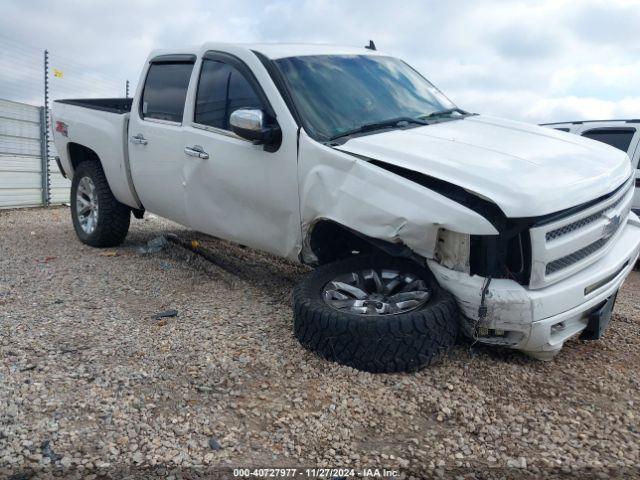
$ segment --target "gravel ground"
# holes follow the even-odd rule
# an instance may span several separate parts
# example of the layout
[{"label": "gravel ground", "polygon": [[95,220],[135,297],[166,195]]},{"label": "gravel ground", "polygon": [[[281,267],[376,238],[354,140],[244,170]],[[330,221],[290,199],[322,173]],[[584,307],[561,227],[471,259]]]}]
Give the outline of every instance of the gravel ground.
[{"label": "gravel ground", "polygon": [[[211,467],[336,467],[397,469],[408,477],[520,478],[636,476],[640,470],[639,392],[640,347],[640,272],[634,272],[621,291],[611,325],[604,340],[597,342],[570,341],[555,360],[544,364],[506,350],[459,346],[443,364],[412,374],[376,375],[329,363],[302,349],[292,335],[291,287],[306,269],[261,253],[204,236],[156,218],[133,222],[127,241],[118,249],[96,250],[76,241],[67,208],[0,211],[0,476],[120,476],[124,474],[188,477],[203,475]],[[139,248],[152,238],[174,232],[183,241],[197,240],[213,262],[172,243],[160,252],[141,254]],[[178,316],[156,320],[153,314],[175,308]],[[230,475],[224,469],[210,475]]]}]

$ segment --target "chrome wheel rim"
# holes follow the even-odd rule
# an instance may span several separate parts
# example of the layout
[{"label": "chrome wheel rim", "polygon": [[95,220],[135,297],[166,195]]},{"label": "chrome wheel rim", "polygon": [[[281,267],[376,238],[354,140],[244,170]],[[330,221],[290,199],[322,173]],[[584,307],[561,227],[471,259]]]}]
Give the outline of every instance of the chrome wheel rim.
[{"label": "chrome wheel rim", "polygon": [[90,234],[94,232],[96,228],[98,219],[98,202],[97,193],[93,181],[88,177],[84,177],[79,180],[76,196],[76,210],[79,223],[81,228],[85,233]]},{"label": "chrome wheel rim", "polygon": [[327,283],[322,290],[322,297],[326,304],[339,311],[355,314],[375,316],[405,313],[419,308],[425,304],[431,296],[431,291],[424,280],[414,274],[391,269],[367,269],[360,271],[342,274]]}]

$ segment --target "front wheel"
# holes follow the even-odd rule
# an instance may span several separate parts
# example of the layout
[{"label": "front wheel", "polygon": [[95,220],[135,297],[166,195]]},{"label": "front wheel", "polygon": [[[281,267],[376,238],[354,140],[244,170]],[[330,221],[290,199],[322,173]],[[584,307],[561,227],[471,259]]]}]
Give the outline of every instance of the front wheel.
[{"label": "front wheel", "polygon": [[362,370],[373,372],[390,372],[413,371],[434,363],[443,357],[455,343],[459,327],[458,311],[454,298],[440,287],[430,272],[413,261],[380,255],[365,255],[336,262],[319,267],[300,283],[294,290],[294,331],[302,345],[327,359]]},{"label": "front wheel", "polygon": [[100,164],[93,162],[82,162],[74,173],[71,189],[71,212],[74,228],[78,237],[83,243],[96,247],[113,247],[122,243],[127,235],[130,222],[130,207],[118,202],[112,193]]}]

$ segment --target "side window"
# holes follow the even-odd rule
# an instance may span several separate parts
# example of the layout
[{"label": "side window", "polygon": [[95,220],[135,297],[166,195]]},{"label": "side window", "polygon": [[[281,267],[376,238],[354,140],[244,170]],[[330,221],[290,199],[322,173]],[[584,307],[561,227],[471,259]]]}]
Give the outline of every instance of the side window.
[{"label": "side window", "polygon": [[253,87],[241,72],[231,65],[222,61],[206,59],[203,63],[197,92],[194,119],[195,123],[206,125],[230,131],[229,118],[232,112],[240,108],[253,108],[264,109],[263,105]]},{"label": "side window", "polygon": [[570,132],[570,129],[565,127],[560,127],[556,128],[553,128],[560,131],[569,132]]},{"label": "side window", "polygon": [[185,101],[191,74],[193,67],[193,63],[155,63],[150,66],[147,76],[142,97],[141,118],[151,118],[176,122],[182,122]]},{"label": "side window", "polygon": [[589,138],[608,144],[625,152],[627,152],[635,132],[635,129],[625,128],[623,129],[595,129],[589,130],[583,133],[582,136]]}]

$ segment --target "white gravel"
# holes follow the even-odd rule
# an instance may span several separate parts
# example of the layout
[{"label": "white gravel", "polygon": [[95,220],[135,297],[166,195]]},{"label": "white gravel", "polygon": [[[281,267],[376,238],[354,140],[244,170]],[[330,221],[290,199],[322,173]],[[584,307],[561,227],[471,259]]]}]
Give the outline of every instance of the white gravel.
[{"label": "white gravel", "polygon": [[[640,471],[640,378],[640,274],[634,271],[619,295],[614,317],[604,340],[597,342],[570,341],[554,361],[541,364],[512,351],[459,346],[445,363],[413,374],[376,375],[329,363],[302,349],[292,335],[291,287],[306,269],[252,250],[210,238],[156,218],[134,221],[125,245],[112,250],[95,250],[76,241],[67,208],[0,211],[0,477],[111,475],[115,478],[132,471],[140,475],[202,475],[212,467],[335,467],[399,469],[407,477],[511,478],[636,476]],[[149,239],[173,232],[183,241],[197,240],[217,265],[172,243],[161,252],[144,254],[138,251]],[[177,317],[152,320],[154,313],[176,308]]]}]

